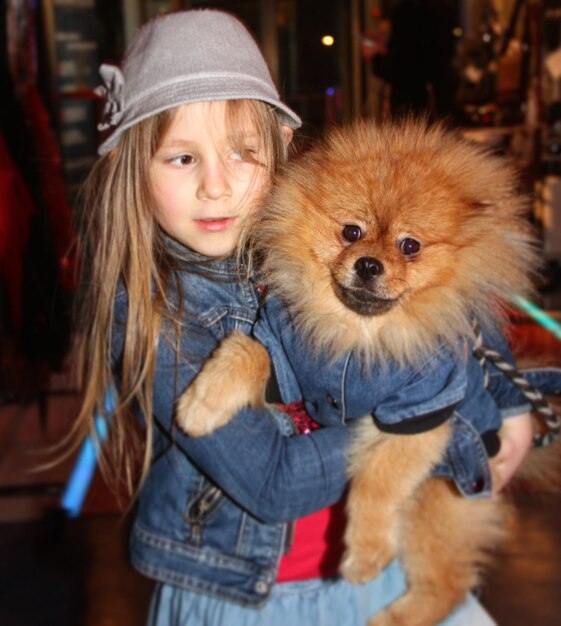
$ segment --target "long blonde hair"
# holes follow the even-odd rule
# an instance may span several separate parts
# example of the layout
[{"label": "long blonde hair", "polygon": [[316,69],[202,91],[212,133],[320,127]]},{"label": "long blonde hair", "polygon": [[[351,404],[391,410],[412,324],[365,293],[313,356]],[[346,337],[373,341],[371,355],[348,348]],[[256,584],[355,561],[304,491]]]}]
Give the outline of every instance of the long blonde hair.
[{"label": "long blonde hair", "polygon": [[[75,446],[89,434],[97,439],[94,422],[96,414],[104,412],[104,396],[118,378],[120,391],[115,409],[110,416],[110,437],[100,448],[100,466],[107,483],[120,494],[125,486],[127,496],[136,494],[149,469],[152,445],[153,386],[158,339],[163,316],[170,317],[179,333],[179,313],[167,306],[166,291],[174,266],[173,260],[167,255],[154,214],[149,185],[149,165],[173,119],[172,109],[142,121],[124,132],[118,147],[95,164],[83,188],[81,215],[79,222],[79,248],[81,263],[81,290],[77,315],[78,347],[78,380],[83,396],[82,406],[70,438]],[[264,166],[270,176],[286,158],[287,151],[280,124],[273,109],[259,100],[227,101],[227,124],[234,134],[250,119],[263,141]],[[118,372],[112,371],[111,342],[114,320],[113,309],[117,285],[122,285],[127,292],[128,308],[123,352]],[[145,417],[145,427],[141,429],[134,415],[136,409]]]}]

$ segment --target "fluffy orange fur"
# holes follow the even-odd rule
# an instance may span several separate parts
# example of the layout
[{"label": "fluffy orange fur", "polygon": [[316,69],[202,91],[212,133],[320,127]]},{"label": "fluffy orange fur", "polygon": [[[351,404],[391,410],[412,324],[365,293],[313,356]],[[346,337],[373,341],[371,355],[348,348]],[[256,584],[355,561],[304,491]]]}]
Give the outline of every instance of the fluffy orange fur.
[{"label": "fluffy orange fur", "polygon": [[[338,355],[357,349],[365,357],[382,361],[388,357],[411,362],[434,347],[436,339],[454,346],[458,335],[468,334],[471,314],[476,313],[481,323],[500,314],[501,301],[514,293],[527,293],[531,288],[530,276],[538,264],[534,242],[528,227],[528,201],[518,193],[515,173],[503,160],[484,154],[484,150],[439,127],[411,121],[402,124],[378,126],[363,121],[333,131],[321,144],[287,167],[258,220],[256,244],[265,259],[264,269],[271,289],[283,298],[310,344]],[[351,281],[353,262],[363,254],[383,260],[385,271],[378,287],[386,297],[400,297],[400,305],[384,315],[353,315],[333,294],[333,279]],[[420,240],[422,248],[418,257],[406,262],[395,244],[406,235]],[[342,240],[341,231],[345,224],[358,224],[365,232],[363,239],[351,245]]]},{"label": "fluffy orange fur", "polygon": [[[311,150],[286,167],[277,180],[252,232],[253,249],[262,261],[270,290],[283,299],[310,350],[326,351],[336,358],[353,349],[364,359],[365,366],[382,366],[387,359],[414,364],[441,343],[456,347],[459,337],[470,337],[473,314],[483,324],[500,320],[505,300],[513,293],[528,294],[539,259],[527,221],[528,203],[518,192],[515,172],[505,162],[438,126],[428,127],[423,122],[409,121],[396,125],[361,122],[333,131]],[[442,620],[478,581],[481,567],[507,533],[509,510],[500,497],[472,500],[460,497],[451,483],[429,476],[432,465],[439,461],[449,438],[449,424],[416,436],[384,435],[366,418],[352,447],[349,468],[351,483],[342,573],[352,582],[362,582],[375,575],[395,556],[400,556],[408,579],[408,592],[370,621],[370,626],[429,626]],[[263,363],[263,348],[248,338],[239,335],[224,341],[182,398],[177,420],[187,433],[200,434],[227,421],[239,408],[262,400],[265,376],[257,375],[255,363]],[[373,279],[357,279],[357,264],[362,258],[375,259],[382,269]],[[235,372],[235,382],[208,406],[209,399],[229,377],[216,378],[221,371]],[[403,254],[403,241],[420,244],[413,254]],[[343,234],[347,225],[360,228],[356,240]],[[233,340],[232,351],[223,347]]]}]

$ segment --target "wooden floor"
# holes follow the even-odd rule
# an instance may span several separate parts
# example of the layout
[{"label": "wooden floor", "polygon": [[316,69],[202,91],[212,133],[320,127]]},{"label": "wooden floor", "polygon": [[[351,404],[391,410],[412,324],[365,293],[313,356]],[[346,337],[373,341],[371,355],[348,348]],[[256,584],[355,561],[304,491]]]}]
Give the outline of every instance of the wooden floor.
[{"label": "wooden floor", "polygon": [[[116,512],[114,504],[98,477],[89,494],[83,515],[75,520],[64,519],[57,511],[58,488],[66,480],[72,460],[53,468],[31,472],[41,461],[41,450],[58,440],[71,422],[77,407],[77,397],[53,393],[45,423],[41,424],[37,406],[4,406],[0,412],[0,626],[143,626],[153,584],[132,570],[127,561],[126,541],[128,520]],[[480,599],[500,626],[561,626],[561,497],[557,495],[525,495],[516,496],[520,521],[513,540],[488,576]],[[561,344],[530,323],[517,325],[515,340],[528,353],[549,355],[561,362]],[[54,390],[70,387],[64,376],[51,382]]]}]

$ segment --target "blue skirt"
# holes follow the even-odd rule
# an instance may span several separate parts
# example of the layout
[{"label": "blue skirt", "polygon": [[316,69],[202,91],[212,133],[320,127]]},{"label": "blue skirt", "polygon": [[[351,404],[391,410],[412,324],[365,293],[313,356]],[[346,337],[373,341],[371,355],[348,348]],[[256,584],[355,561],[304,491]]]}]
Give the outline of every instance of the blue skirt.
[{"label": "blue skirt", "polygon": [[[289,625],[302,626],[365,626],[368,619],[405,592],[405,580],[398,563],[394,562],[377,578],[364,585],[352,585],[339,578],[332,580],[315,579],[307,581],[279,584],[275,586],[267,603],[262,608],[248,608],[229,602],[164,584],[157,585],[152,600],[147,625],[152,626],[285,626]],[[440,626],[496,626],[492,619],[472,596],[468,596],[465,603],[457,608]]]}]

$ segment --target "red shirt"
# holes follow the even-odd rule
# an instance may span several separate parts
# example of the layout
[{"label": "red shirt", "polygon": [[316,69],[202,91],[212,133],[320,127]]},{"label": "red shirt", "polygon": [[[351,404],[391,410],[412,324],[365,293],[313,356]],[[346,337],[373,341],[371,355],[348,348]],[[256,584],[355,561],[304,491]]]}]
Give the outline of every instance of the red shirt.
[{"label": "red shirt", "polygon": [[283,556],[280,563],[277,583],[318,578],[329,578],[337,575],[344,547],[343,536],[345,525],[345,511],[344,502],[340,502],[330,507],[322,510],[300,519],[294,524],[293,541],[288,554]]},{"label": "red shirt", "polygon": [[[329,578],[337,575],[340,561],[344,550],[343,537],[346,519],[345,514],[345,503],[342,501],[330,507],[323,509],[296,521],[292,526],[292,540],[288,553],[281,558],[277,580],[278,583],[316,578]],[[306,434],[320,427],[304,412],[303,403],[293,403],[283,407],[293,418],[300,434]]]}]

